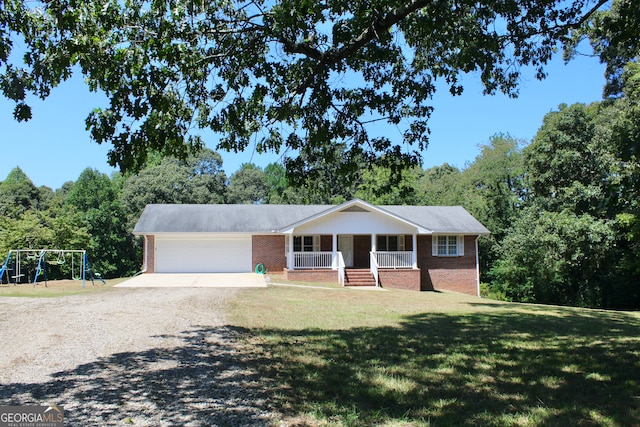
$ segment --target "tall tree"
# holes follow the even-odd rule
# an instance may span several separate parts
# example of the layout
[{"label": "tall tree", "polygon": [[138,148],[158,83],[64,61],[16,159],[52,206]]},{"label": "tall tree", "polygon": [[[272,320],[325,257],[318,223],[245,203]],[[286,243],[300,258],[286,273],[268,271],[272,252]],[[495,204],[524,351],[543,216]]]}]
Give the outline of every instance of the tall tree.
[{"label": "tall tree", "polygon": [[264,171],[259,167],[250,163],[245,163],[230,177],[226,195],[227,203],[234,204],[245,204],[262,203],[266,201],[269,191],[265,177]]},{"label": "tall tree", "polygon": [[393,185],[392,171],[385,167],[375,167],[370,170],[365,170],[362,175],[362,179],[356,191],[355,196],[370,203],[381,205],[410,205],[417,203],[416,189],[417,185],[417,181],[421,171],[419,168],[409,169],[402,172],[401,179],[397,184]]},{"label": "tall tree", "polygon": [[95,270],[105,277],[114,277],[134,273],[136,266],[136,260],[131,232],[127,227],[126,215],[117,193],[108,176],[96,170],[87,168],[81,174],[75,184],[66,196],[66,203],[81,212],[84,218],[87,229],[92,238],[92,244],[89,253]]},{"label": "tall tree", "polygon": [[198,204],[217,203],[224,203],[226,188],[226,176],[222,168],[222,159],[220,155],[208,149],[203,149],[197,155],[193,155],[185,160],[181,160],[171,157],[161,159],[142,170],[137,174],[127,177],[122,184],[121,199],[127,213],[131,230],[147,204],[156,203],[194,203]]},{"label": "tall tree", "polygon": [[573,31],[570,40],[565,46],[565,58],[570,59],[578,53],[578,45],[585,39],[589,40],[594,52],[606,66],[605,74],[607,81],[604,90],[605,97],[618,97],[623,95],[625,83],[623,77],[624,68],[628,63],[640,60],[640,10],[636,0],[613,0],[609,9],[598,11],[592,14],[582,25]]},{"label": "tall tree", "polygon": [[607,114],[608,108],[606,104],[595,103],[591,105],[576,104],[569,106],[561,105],[558,111],[547,114],[534,140],[525,150],[525,157],[527,164],[527,174],[530,196],[540,204],[544,203],[546,209],[554,211],[568,209],[579,214],[590,213],[598,217],[608,217],[607,212],[613,184],[612,180],[616,180],[621,168],[620,161],[611,149],[610,127],[608,123],[601,123],[599,117]]},{"label": "tall tree", "polygon": [[435,166],[425,170],[421,173],[416,184],[416,191],[418,200],[418,204],[427,205],[462,205],[461,174],[460,168],[445,163],[439,166]]},{"label": "tall tree", "polygon": [[[544,67],[561,40],[606,4],[607,0],[487,0],[480,3],[474,0],[375,0],[363,2],[291,0],[237,2],[177,0],[152,1],[136,0],[53,0],[30,7],[26,0],[6,0],[0,4],[0,91],[17,104],[13,115],[20,121],[32,117],[26,101],[29,92],[45,99],[53,88],[79,69],[91,90],[105,92],[110,104],[89,114],[87,125],[95,142],[112,144],[108,162],[125,170],[142,168],[150,151],[185,157],[188,151],[202,146],[202,139],[194,129],[209,129],[221,135],[218,149],[243,150],[251,143],[259,152],[274,150],[295,153],[285,161],[291,176],[301,176],[323,167],[318,158],[342,164],[338,171],[353,179],[364,158],[366,166],[387,166],[398,180],[401,167],[419,164],[419,153],[428,143],[427,121],[433,109],[431,103],[437,80],[444,80],[453,94],[461,94],[460,74],[477,71],[487,94],[502,92],[516,97],[522,66],[535,66],[538,79],[545,76]],[[404,129],[401,142],[369,135],[375,122],[384,121]],[[24,63],[14,63],[11,53],[17,34],[25,43]],[[343,151],[339,157],[326,148],[327,144]],[[302,168],[298,155],[306,162]]]},{"label": "tall tree", "polygon": [[6,216],[17,217],[21,215],[30,209],[37,207],[40,199],[40,193],[33,183],[23,171],[18,166],[10,171],[5,180],[0,183],[0,215]]},{"label": "tall tree", "polygon": [[516,216],[525,196],[524,181],[524,162],[522,152],[524,142],[503,134],[496,134],[490,138],[488,143],[479,146],[480,154],[464,170],[461,179],[461,185],[465,187],[462,204],[475,216],[490,229],[493,237],[499,240],[503,237],[505,232],[511,225]]},{"label": "tall tree", "polygon": [[490,273],[494,279],[494,286],[508,298],[515,301],[598,307],[607,306],[607,302],[602,295],[607,293],[608,277],[606,263],[615,240],[615,233],[611,223],[586,214],[577,215],[570,211],[552,212],[533,206],[524,209],[499,248],[501,256]]},{"label": "tall tree", "polygon": [[638,283],[640,265],[637,261],[637,183],[640,178],[638,159],[623,153],[620,135],[630,135],[628,126],[634,127],[633,122],[625,119],[629,103],[623,98],[614,102],[605,101],[587,106],[582,104],[560,107],[559,111],[548,114],[534,141],[525,149],[527,193],[526,205],[500,245],[499,250],[500,257],[491,271],[495,284],[509,297],[520,300],[611,307],[636,307],[640,305],[640,290]]}]

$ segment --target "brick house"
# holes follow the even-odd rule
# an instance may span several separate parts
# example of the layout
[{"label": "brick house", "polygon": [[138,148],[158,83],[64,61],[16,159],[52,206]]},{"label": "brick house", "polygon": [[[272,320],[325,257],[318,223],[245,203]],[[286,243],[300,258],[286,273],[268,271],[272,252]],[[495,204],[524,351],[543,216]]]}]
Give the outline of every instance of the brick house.
[{"label": "brick house", "polygon": [[417,290],[450,290],[479,296],[478,238],[490,232],[463,208],[458,206],[376,206],[357,199],[337,205],[147,205],[134,230],[134,234],[144,236],[144,271],[152,273],[180,273],[251,272],[255,269],[284,274],[290,280],[315,281],[335,281],[347,286],[367,284],[393,288]]}]

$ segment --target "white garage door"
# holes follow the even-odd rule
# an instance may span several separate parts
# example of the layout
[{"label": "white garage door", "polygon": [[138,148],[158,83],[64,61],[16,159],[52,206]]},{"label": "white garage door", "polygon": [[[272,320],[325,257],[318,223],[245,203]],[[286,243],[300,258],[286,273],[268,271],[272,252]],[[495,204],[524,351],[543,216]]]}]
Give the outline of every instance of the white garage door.
[{"label": "white garage door", "polygon": [[248,272],[252,272],[252,245],[250,236],[242,236],[224,237],[213,239],[175,239],[161,238],[156,237],[155,270],[159,273],[183,273]]}]

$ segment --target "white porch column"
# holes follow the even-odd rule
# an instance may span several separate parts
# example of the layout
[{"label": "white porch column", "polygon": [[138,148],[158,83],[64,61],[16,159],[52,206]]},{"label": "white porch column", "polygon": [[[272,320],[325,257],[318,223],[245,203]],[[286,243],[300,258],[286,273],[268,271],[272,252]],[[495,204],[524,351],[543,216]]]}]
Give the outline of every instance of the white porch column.
[{"label": "white porch column", "polygon": [[412,268],[416,269],[417,267],[417,234],[414,233],[412,236]]},{"label": "white porch column", "polygon": [[287,270],[293,270],[294,268],[294,241],[293,234],[288,234],[289,243],[288,264],[287,268],[289,269]]},{"label": "white porch column", "polygon": [[334,270],[338,269],[337,250],[337,234],[333,234],[332,237],[332,269]]},{"label": "white porch column", "polygon": [[377,248],[376,246],[377,240],[377,236],[376,234],[372,234],[371,237],[371,250],[372,252],[376,252]]}]

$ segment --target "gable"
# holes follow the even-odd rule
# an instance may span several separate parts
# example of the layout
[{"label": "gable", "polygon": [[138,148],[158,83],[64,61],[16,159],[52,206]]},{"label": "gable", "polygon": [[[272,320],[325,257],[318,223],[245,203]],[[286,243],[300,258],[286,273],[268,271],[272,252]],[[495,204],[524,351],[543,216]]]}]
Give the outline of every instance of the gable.
[{"label": "gable", "polygon": [[419,233],[419,227],[404,221],[397,219],[392,216],[376,211],[368,211],[360,207],[330,213],[312,221],[310,221],[298,226],[294,229],[295,234],[408,234]]}]

